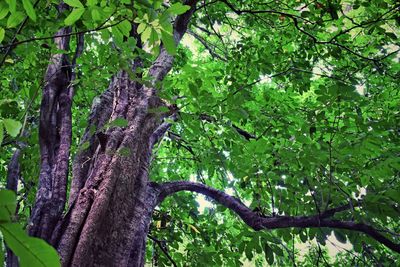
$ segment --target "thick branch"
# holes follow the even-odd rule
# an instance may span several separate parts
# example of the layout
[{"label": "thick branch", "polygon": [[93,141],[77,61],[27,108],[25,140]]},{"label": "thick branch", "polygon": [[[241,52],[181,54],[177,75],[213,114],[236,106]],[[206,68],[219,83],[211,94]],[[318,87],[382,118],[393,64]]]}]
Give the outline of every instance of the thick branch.
[{"label": "thick branch", "polygon": [[[153,78],[154,82],[162,80],[172,67],[174,57],[168,53],[164,47],[162,47],[160,54],[150,68],[149,73]],[[187,0],[184,4],[192,7],[188,11],[181,15],[177,16],[174,25],[174,39],[177,46],[184,35],[188,27],[188,25],[193,14],[194,13],[197,0]]]},{"label": "thick branch", "polygon": [[[55,227],[63,212],[66,200],[69,165],[70,149],[72,138],[72,116],[71,109],[74,90],[73,82],[76,76],[74,69],[77,59],[83,51],[83,35],[79,34],[77,40],[77,46],[71,65],[67,55],[63,54],[56,54],[52,56],[45,77],[48,82],[43,89],[42,99],[40,113],[39,137],[41,160],[41,166],[39,180],[39,184],[34,207],[31,216],[28,231],[30,235],[42,238],[49,241]],[[68,51],[70,38],[57,36],[71,33],[71,27],[66,27],[59,30],[54,39],[54,41],[58,49]]]},{"label": "thick branch", "polygon": [[185,181],[177,181],[175,182],[169,182],[159,185],[160,188],[159,203],[167,196],[180,191],[190,191],[199,193],[208,196],[217,202],[233,211],[250,227],[257,231],[267,229],[290,228],[290,227],[305,228],[324,227],[342,229],[361,232],[366,234],[394,251],[400,253],[400,245],[393,242],[381,234],[374,227],[362,223],[358,223],[350,221],[344,221],[327,218],[331,217],[337,212],[343,211],[349,208],[345,206],[326,211],[322,215],[298,216],[282,216],[264,217],[253,211],[243,204],[240,200],[221,191],[200,183]]}]

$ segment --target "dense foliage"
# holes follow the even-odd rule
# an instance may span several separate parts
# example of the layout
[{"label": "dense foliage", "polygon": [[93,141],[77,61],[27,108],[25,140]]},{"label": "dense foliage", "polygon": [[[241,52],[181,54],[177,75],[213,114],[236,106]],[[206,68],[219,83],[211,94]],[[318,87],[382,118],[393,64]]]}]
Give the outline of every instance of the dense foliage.
[{"label": "dense foliage", "polygon": [[[395,1],[330,0],[312,1],[200,1],[185,37],[179,46],[175,49],[170,19],[188,9],[178,1],[143,0],[139,1],[71,0],[63,1],[71,7],[65,13],[58,13],[55,1],[6,0],[0,3],[0,141],[1,187],[6,185],[7,165],[16,149],[20,149],[21,178],[17,192],[18,208],[16,216],[10,216],[15,205],[9,192],[1,192],[0,228],[7,242],[7,230],[11,220],[22,225],[27,224],[35,197],[37,180],[39,173],[38,115],[41,89],[46,82],[42,79],[51,55],[57,53],[51,37],[62,27],[72,25],[70,56],[74,55],[77,33],[85,33],[85,50],[77,60],[76,90],[73,102],[73,137],[72,156],[86,146],[79,141],[87,124],[91,106],[97,104],[99,96],[107,87],[112,75],[122,68],[129,72],[131,79],[139,79],[130,69],[131,60],[139,56],[145,60],[144,71],[157,55],[161,43],[175,56],[174,67],[165,80],[158,86],[161,97],[179,108],[178,118],[155,149],[150,172],[152,181],[188,180],[201,182],[240,198],[244,203],[264,216],[317,214],[342,205],[350,205],[349,209],[334,216],[338,219],[352,220],[370,225],[398,244],[400,229],[400,93],[398,86],[400,76],[399,49],[400,5]],[[320,263],[341,266],[397,265],[399,255],[368,236],[358,232],[324,228],[292,228],[254,232],[229,210],[193,193],[181,193],[166,199],[154,213],[147,249],[147,261],[161,266],[175,264],[182,266],[237,266],[246,261],[261,267],[267,262],[279,266],[297,264],[306,266]],[[142,49],[130,35],[132,24],[136,25],[145,45]],[[6,214],[2,208],[13,204]],[[146,76],[140,82],[147,83]]]}]

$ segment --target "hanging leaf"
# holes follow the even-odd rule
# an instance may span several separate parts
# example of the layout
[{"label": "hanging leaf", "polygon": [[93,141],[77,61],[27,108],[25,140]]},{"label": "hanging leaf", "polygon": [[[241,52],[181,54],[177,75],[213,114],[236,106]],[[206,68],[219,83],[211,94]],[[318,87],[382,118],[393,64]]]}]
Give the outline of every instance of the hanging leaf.
[{"label": "hanging leaf", "polygon": [[85,10],[84,8],[75,8],[64,21],[65,25],[69,26],[73,24],[78,20],[80,19],[80,18],[83,14]]},{"label": "hanging leaf", "polygon": [[23,6],[26,12],[30,19],[31,19],[36,22],[36,13],[32,4],[30,1],[31,0],[22,0]]},{"label": "hanging leaf", "polygon": [[6,0],[7,4],[9,5],[9,9],[11,13],[15,13],[16,11],[16,7],[17,1],[15,0]]},{"label": "hanging leaf", "polygon": [[94,21],[98,21],[102,19],[102,17],[100,11],[99,12],[98,8],[92,8],[91,10],[91,14],[92,18]]},{"label": "hanging leaf", "polygon": [[7,246],[9,247],[19,259],[20,267],[50,267],[61,266],[59,257],[55,249],[48,244],[43,240],[37,238],[29,237],[19,224],[15,223],[3,223],[5,224],[0,224],[0,228]]},{"label": "hanging leaf", "polygon": [[166,10],[169,12],[174,15],[179,15],[184,13],[191,8],[187,5],[183,5],[183,4],[178,2],[172,5]]},{"label": "hanging leaf", "polygon": [[1,26],[0,28],[0,44],[3,40],[5,35],[5,31]]},{"label": "hanging leaf", "polygon": [[143,43],[144,42],[148,41],[148,40],[150,37],[151,32],[152,28],[150,27],[146,27],[146,28],[141,35],[141,39]]},{"label": "hanging leaf", "polygon": [[264,250],[265,255],[267,262],[270,264],[268,265],[272,265],[274,262],[274,254],[272,249],[266,244],[265,243]]},{"label": "hanging leaf", "polygon": [[65,3],[72,7],[80,8],[84,8],[83,4],[78,0],[64,0]]},{"label": "hanging leaf", "polygon": [[19,25],[24,19],[24,15],[23,13],[18,11],[19,12],[12,13],[9,17],[7,21],[7,28],[13,28]]},{"label": "hanging leaf", "polygon": [[21,129],[22,125],[21,123],[15,120],[11,119],[4,119],[3,122],[5,128],[8,134],[12,136],[12,137],[16,137],[19,133]]},{"label": "hanging leaf", "polygon": [[142,23],[140,23],[137,29],[137,33],[140,34],[146,29],[147,25],[148,24]]},{"label": "hanging leaf", "polygon": [[0,19],[3,19],[8,14],[9,10],[9,9],[6,3],[2,2],[0,2]]},{"label": "hanging leaf", "polygon": [[162,30],[161,33],[161,39],[166,49],[169,54],[174,55],[176,54],[176,47],[174,39],[171,33],[170,33],[166,31]]},{"label": "hanging leaf", "polygon": [[152,27],[150,36],[149,40],[149,44],[153,46],[157,43],[158,39],[158,35],[156,31],[155,31]]},{"label": "hanging leaf", "polygon": [[122,32],[123,35],[127,37],[130,36],[131,27],[131,23],[129,21],[125,20],[123,21],[117,25],[118,29]]},{"label": "hanging leaf", "polygon": [[0,223],[10,222],[12,217],[15,213],[16,207],[16,196],[14,192],[10,190],[0,190]]}]

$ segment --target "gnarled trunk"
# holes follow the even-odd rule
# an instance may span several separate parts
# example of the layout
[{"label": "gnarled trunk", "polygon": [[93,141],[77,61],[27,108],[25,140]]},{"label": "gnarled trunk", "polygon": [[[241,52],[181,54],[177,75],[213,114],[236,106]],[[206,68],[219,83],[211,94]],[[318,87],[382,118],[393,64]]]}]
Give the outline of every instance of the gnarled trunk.
[{"label": "gnarled trunk", "polygon": [[[109,115],[109,119],[96,121],[98,127],[102,128],[106,122],[118,119],[124,119],[130,123],[125,127],[111,127],[104,132],[98,131],[91,138],[88,133],[83,141],[90,141],[89,149],[82,152],[74,163],[74,181],[71,188],[70,209],[67,214],[57,227],[50,242],[57,247],[62,258],[63,265],[82,266],[102,265],[107,266],[142,266],[144,262],[144,256],[145,242],[152,212],[156,204],[156,193],[149,184],[148,173],[152,143],[152,136],[161,122],[160,114],[147,112],[160,107],[164,103],[154,95],[155,91],[130,80],[126,72],[122,71],[115,76],[109,88],[94,111],[94,113],[100,112],[105,116]],[[100,118],[98,114],[93,114],[95,118]]]},{"label": "gnarled trunk", "polygon": [[[158,201],[158,187],[152,187],[148,177],[148,167],[150,163],[152,148],[170,125],[162,120],[172,112],[163,113],[151,112],[167,105],[158,96],[154,85],[163,79],[172,67],[173,57],[163,48],[148,72],[153,86],[147,86],[131,80],[126,71],[121,71],[112,78],[109,88],[103,93],[98,104],[93,105],[88,127],[82,139],[82,143],[89,144],[75,157],[72,170],[73,176],[69,200],[69,210],[62,216],[66,201],[69,155],[71,143],[71,110],[75,60],[82,50],[82,43],[78,40],[77,51],[71,64],[65,54],[53,55],[46,74],[46,85],[43,91],[40,126],[41,168],[38,192],[29,227],[30,234],[44,239],[53,245],[59,252],[63,266],[144,266],[144,260],[146,239],[152,212]],[[192,9],[174,19],[174,38],[177,45],[183,36],[195,8],[196,0],[190,0],[186,2]],[[55,41],[59,49],[68,50],[70,28],[62,28]],[[132,64],[133,71],[141,64],[141,59],[136,59]],[[127,123],[112,124],[116,119]],[[137,36],[134,26],[133,35]],[[94,133],[90,129],[97,129]]]}]

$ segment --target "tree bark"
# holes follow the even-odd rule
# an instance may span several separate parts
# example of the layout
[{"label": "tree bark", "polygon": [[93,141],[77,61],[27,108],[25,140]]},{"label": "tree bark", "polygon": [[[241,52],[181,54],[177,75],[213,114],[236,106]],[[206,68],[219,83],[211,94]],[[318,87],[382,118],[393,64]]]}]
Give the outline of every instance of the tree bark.
[{"label": "tree bark", "polygon": [[[58,250],[63,266],[144,266],[145,246],[151,216],[158,199],[158,192],[151,184],[148,177],[148,168],[154,143],[158,141],[167,128],[163,120],[169,113],[155,113],[151,111],[168,105],[158,97],[154,85],[163,79],[172,67],[173,57],[162,47],[160,54],[149,69],[149,74],[152,79],[152,86],[145,86],[130,79],[126,71],[121,71],[113,77],[109,87],[102,95],[99,103],[94,105],[89,120],[89,126],[81,140],[88,143],[90,147],[78,153],[73,163],[72,171],[73,175],[68,211],[62,216],[66,201],[66,192],[68,173],[69,152],[71,144],[71,109],[73,90],[71,82],[74,78],[72,65],[64,54],[54,55],[48,68],[46,76],[47,83],[43,90],[40,121],[41,169],[38,192],[29,227],[29,234],[45,239]],[[190,0],[185,3],[191,6],[190,10],[174,19],[174,39],[178,45],[186,30],[195,8],[196,0]],[[59,49],[68,50],[69,38],[64,37],[54,39]],[[127,120],[127,126],[103,127],[117,119]],[[141,59],[136,59],[133,63],[133,70],[141,65]],[[63,28],[56,34],[60,35],[69,32],[71,28]],[[97,129],[95,134],[89,129]]]},{"label": "tree bark", "polygon": [[[21,149],[17,148],[14,152],[12,157],[7,167],[7,178],[6,189],[14,191],[17,195],[18,187],[18,181],[20,180],[21,176],[20,165],[19,160],[21,153]],[[11,267],[18,267],[18,259],[13,252],[9,249],[7,245],[5,243],[6,251],[6,266]],[[18,208],[17,206],[15,213],[17,213],[18,212]]]}]

